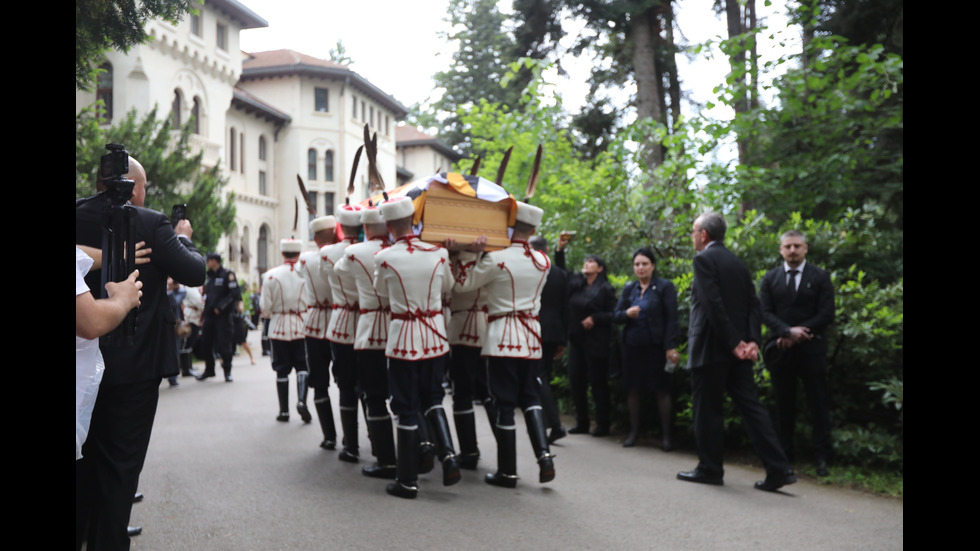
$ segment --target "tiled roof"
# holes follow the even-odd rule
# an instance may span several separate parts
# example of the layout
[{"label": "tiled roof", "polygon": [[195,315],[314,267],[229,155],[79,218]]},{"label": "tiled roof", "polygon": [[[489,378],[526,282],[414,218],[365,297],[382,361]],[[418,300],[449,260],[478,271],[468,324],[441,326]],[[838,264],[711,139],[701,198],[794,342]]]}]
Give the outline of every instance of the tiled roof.
[{"label": "tiled roof", "polygon": [[328,60],[318,58],[287,49],[252,53],[243,61],[241,80],[246,81],[277,76],[295,75],[319,77],[345,80],[360,92],[365,94],[394,113],[396,120],[403,118],[408,112],[408,108],[348,67]]},{"label": "tiled roof", "polygon": [[399,125],[395,127],[396,147],[421,146],[430,146],[448,157],[454,162],[459,160],[461,156],[449,146],[437,138],[426,133],[411,125]]}]

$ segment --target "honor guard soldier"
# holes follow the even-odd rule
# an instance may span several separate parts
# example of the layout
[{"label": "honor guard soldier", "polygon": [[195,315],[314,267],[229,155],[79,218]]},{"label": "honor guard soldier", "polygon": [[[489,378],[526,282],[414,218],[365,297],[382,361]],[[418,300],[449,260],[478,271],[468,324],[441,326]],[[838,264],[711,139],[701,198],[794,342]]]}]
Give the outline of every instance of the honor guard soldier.
[{"label": "honor guard soldier", "polygon": [[305,333],[309,376],[308,382],[314,393],[313,398],[323,437],[320,446],[324,449],[335,450],[337,437],[329,392],[331,353],[330,343],[327,339],[327,329],[332,307],[332,299],[331,290],[328,282],[321,272],[322,260],[319,253],[319,248],[336,242],[336,218],[332,216],[322,216],[310,221],[310,228],[317,246],[317,250],[301,253],[299,265],[306,282],[305,290],[306,301],[309,306],[306,316]]},{"label": "honor guard soldier", "polygon": [[[543,216],[543,209],[518,201],[516,219],[510,247],[484,254],[472,269],[460,274],[454,288],[462,293],[480,288],[486,289],[488,300],[488,327],[482,350],[483,355],[489,357],[488,378],[489,391],[497,411],[495,430],[498,446],[498,472],[485,476],[488,484],[510,488],[516,487],[516,425],[514,415],[515,406],[524,410],[528,434],[539,465],[539,481],[543,483],[555,479],[555,469],[547,440],[539,395],[538,365],[542,351],[539,319],[540,297],[551,265],[546,255],[531,248],[527,241],[534,233]],[[470,247],[471,251],[482,251],[487,239],[482,236]],[[461,257],[468,258],[470,253],[461,253]]]},{"label": "honor guard soldier", "polygon": [[[449,375],[452,390],[454,423],[460,448],[459,461],[461,468],[476,469],[480,454],[477,441],[474,401],[485,404],[492,428],[495,421],[495,411],[490,403],[487,387],[486,359],[480,356],[487,328],[487,290],[479,288],[467,292],[453,291],[450,300],[451,315],[448,326],[448,341],[450,346]],[[454,279],[465,279],[467,274],[476,264],[476,258],[463,261],[454,253],[451,257]]]},{"label": "honor guard soldier", "polygon": [[344,284],[335,269],[336,264],[343,258],[345,249],[356,242],[361,226],[360,205],[348,205],[341,206],[336,215],[344,237],[340,242],[320,247],[321,267],[321,277],[325,277],[330,286],[333,304],[327,330],[327,338],[331,343],[334,377],[339,389],[339,405],[341,425],[343,432],[343,445],[338,459],[348,462],[359,462],[358,431],[358,416],[357,371],[354,347],[359,310],[356,286]]},{"label": "honor guard soldier", "polygon": [[288,422],[289,373],[295,368],[297,374],[297,410],[304,422],[309,423],[312,418],[306,404],[308,370],[306,362],[305,325],[304,317],[308,308],[304,293],[306,284],[296,265],[302,248],[302,243],[294,239],[283,239],[280,244],[284,263],[266,272],[261,297],[261,310],[271,318],[269,334],[272,348],[272,367],[275,371],[280,412],[276,421]]},{"label": "honor guard soldier", "polygon": [[380,297],[374,286],[375,254],[388,246],[386,226],[378,208],[369,206],[360,211],[365,237],[364,242],[351,245],[345,249],[343,258],[334,267],[345,287],[350,281],[357,289],[359,309],[354,349],[357,366],[357,380],[367,408],[366,415],[369,435],[377,464],[363,468],[362,473],[369,477],[393,479],[396,474],[396,458],[391,417],[387,407],[388,387],[387,359],[385,354],[390,316],[389,310],[381,305]]},{"label": "honor guard soldier", "polygon": [[[419,466],[419,424],[428,420],[432,428],[437,446],[437,454],[443,465],[443,484],[447,486],[459,482],[460,474],[446,416],[441,404],[446,394],[442,386],[445,365],[436,360],[449,352],[443,309],[443,298],[450,292],[453,281],[446,248],[422,242],[412,231],[413,203],[408,197],[399,197],[382,204],[380,210],[389,231],[395,239],[391,246],[375,254],[375,286],[382,306],[390,307],[391,318],[385,352],[389,362],[389,386],[392,410],[397,417],[397,465],[396,480],[385,488],[389,494],[404,498],[415,498],[418,492],[417,481]],[[419,418],[419,411],[424,411],[424,419]]]},{"label": "honor guard soldier", "polygon": [[226,382],[232,382],[233,326],[237,306],[241,299],[239,286],[234,272],[223,268],[221,255],[213,252],[207,255],[206,263],[207,269],[207,276],[205,284],[205,300],[201,341],[201,350],[204,355],[205,371],[196,377],[200,382],[215,375],[215,354],[220,356]]}]

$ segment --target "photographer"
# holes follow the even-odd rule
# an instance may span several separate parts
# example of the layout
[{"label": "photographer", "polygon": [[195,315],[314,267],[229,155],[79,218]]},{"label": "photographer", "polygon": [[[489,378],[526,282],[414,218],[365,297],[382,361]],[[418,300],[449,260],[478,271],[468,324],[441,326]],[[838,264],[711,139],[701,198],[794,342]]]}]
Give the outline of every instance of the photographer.
[{"label": "photographer", "polygon": [[[99,342],[106,367],[92,416],[89,434],[83,449],[83,458],[76,462],[76,550],[87,540],[89,549],[129,549],[127,527],[139,475],[143,465],[159,396],[160,379],[177,373],[176,343],[173,328],[176,319],[168,304],[166,293],[167,275],[186,285],[203,285],[205,272],[204,260],[191,242],[192,228],[188,220],[180,220],[174,228],[164,214],[142,207],[145,198],[146,176],[144,168],[130,157],[126,174],[100,174],[112,185],[122,176],[134,182],[131,199],[135,220],[134,234],[128,237],[134,242],[143,241],[152,252],[150,262],[140,268],[143,292],[131,345]],[[107,210],[113,207],[109,195],[99,195],[76,208],[76,243],[93,247],[102,247],[104,218]],[[102,290],[100,271],[92,270],[85,278],[89,287],[100,294]],[[99,184],[99,191],[103,191],[105,184]]]}]

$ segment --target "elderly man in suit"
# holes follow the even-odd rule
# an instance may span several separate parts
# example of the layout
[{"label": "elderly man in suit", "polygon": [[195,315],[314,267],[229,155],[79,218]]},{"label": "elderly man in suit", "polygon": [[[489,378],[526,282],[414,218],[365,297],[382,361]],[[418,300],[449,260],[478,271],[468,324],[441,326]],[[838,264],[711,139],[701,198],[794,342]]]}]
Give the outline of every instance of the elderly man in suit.
[{"label": "elderly man in suit", "polygon": [[[193,231],[189,220],[180,220],[175,229],[164,214],[142,207],[145,197],[146,175],[142,166],[131,157],[127,177],[135,182],[131,203],[136,209],[135,242],[143,241],[150,252],[150,262],[141,266],[140,279],[143,283],[143,293],[132,346],[100,343],[106,368],[92,416],[89,435],[83,449],[83,458],[76,462],[76,550],[87,540],[87,549],[128,549],[130,544],[127,528],[139,476],[144,462],[159,396],[160,379],[178,374],[175,326],[176,317],[169,305],[166,293],[167,277],[189,286],[201,286],[205,278],[205,262],[190,240]],[[102,196],[76,208],[76,243],[101,248],[102,238],[102,216],[109,199]],[[92,290],[101,289],[100,271],[92,270],[85,278]]]},{"label": "elderly man in suit", "polygon": [[753,378],[753,362],[757,360],[761,333],[759,301],[748,269],[723,243],[727,226],[722,215],[708,212],[698,217],[693,224],[692,241],[697,254],[693,263],[692,303],[689,326],[689,360],[691,371],[695,437],[700,460],[695,470],[677,473],[678,479],[691,482],[723,485],[723,465],[724,433],[723,396],[726,390],[741,412],[751,440],[766,469],[766,479],[755,483],[757,490],[773,491],[797,480],[779,442],[767,411],[760,402]]},{"label": "elderly man in suit", "polygon": [[781,236],[780,253],[785,263],[765,273],[760,285],[760,297],[763,319],[770,331],[769,339],[764,349],[764,356],[776,391],[778,432],[782,444],[789,457],[793,458],[793,445],[796,416],[796,394],[797,380],[801,381],[805,390],[813,429],[813,449],[819,476],[828,476],[827,461],[830,450],[830,425],[826,376],[826,362],[827,344],[823,333],[834,318],[834,290],[828,272],[806,261],[808,247],[805,236],[797,230],[789,230]]}]

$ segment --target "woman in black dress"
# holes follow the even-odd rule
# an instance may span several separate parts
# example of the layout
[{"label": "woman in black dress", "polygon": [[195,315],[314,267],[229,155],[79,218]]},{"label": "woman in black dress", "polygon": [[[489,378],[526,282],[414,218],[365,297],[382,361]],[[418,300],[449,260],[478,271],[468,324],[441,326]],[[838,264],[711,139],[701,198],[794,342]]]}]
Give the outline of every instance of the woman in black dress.
[{"label": "woman in black dress", "polygon": [[[583,434],[589,432],[590,424],[588,405],[588,389],[590,385],[595,405],[596,427],[592,436],[605,436],[609,434],[610,420],[610,400],[608,380],[613,309],[616,303],[616,292],[606,277],[604,260],[595,255],[590,255],[586,257],[581,274],[572,274],[569,284],[569,300],[571,312],[568,351],[568,364],[570,384],[576,413],[576,425],[567,432],[574,434]],[[560,241],[556,253],[556,265],[565,268],[564,243]]]},{"label": "woman in black dress", "polygon": [[633,253],[634,272],[638,279],[626,285],[613,314],[613,320],[617,323],[624,323],[623,340],[623,382],[627,397],[631,429],[623,447],[633,447],[639,435],[642,393],[655,392],[662,430],[662,450],[669,451],[672,447],[672,400],[668,367],[672,371],[679,358],[676,348],[678,333],[678,310],[676,289],[670,281],[655,276],[655,255],[649,248],[643,247]]}]

